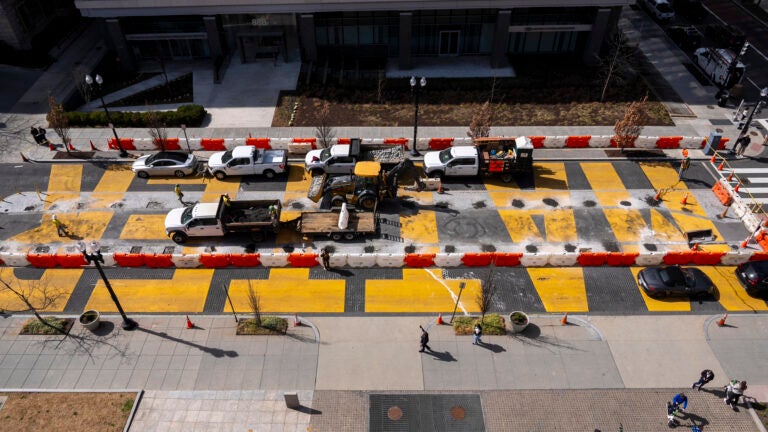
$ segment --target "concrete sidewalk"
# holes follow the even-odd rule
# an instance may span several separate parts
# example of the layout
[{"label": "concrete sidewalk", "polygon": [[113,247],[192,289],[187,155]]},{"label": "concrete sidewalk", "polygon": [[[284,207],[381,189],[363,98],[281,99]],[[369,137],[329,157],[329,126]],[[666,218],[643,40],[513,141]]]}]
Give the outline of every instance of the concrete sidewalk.
[{"label": "concrete sidewalk", "polygon": [[[726,327],[716,326],[717,317],[677,315],[619,317],[601,316],[569,316],[570,324],[562,327],[559,316],[534,316],[524,334],[483,337],[484,345],[472,345],[470,336],[455,336],[451,327],[434,325],[434,317],[321,317],[301,318],[306,325],[289,328],[287,336],[235,336],[235,320],[230,316],[193,316],[197,329],[187,330],[183,316],[134,316],[142,328],[130,333],[118,329],[119,317],[110,317],[94,335],[76,324],[70,338],[17,335],[26,317],[6,316],[0,320],[0,389],[146,389],[131,430],[306,430],[363,431],[381,418],[370,418],[371,407],[392,402],[381,394],[401,394],[406,405],[429,395],[476,395],[481,411],[486,430],[509,430],[514,423],[526,430],[584,430],[583,425],[613,431],[621,422],[630,430],[658,430],[665,423],[664,404],[677,392],[688,390],[702,368],[713,369],[716,380],[702,392],[689,392],[691,419],[713,431],[759,431],[744,404],[736,412],[722,404],[722,387],[730,377],[749,381],[748,395],[762,401],[768,400],[768,373],[759,360],[768,349],[767,315],[732,315]],[[429,329],[432,352],[418,353],[419,324]],[[282,394],[297,393],[304,408],[299,411],[285,409]]]}]

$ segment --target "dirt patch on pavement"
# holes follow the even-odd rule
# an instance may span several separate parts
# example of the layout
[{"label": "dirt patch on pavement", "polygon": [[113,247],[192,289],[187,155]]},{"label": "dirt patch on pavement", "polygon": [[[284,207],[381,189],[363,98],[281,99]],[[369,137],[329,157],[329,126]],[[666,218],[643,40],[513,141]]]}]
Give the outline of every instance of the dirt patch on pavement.
[{"label": "dirt patch on pavement", "polygon": [[136,393],[14,393],[0,393],[0,397],[8,397],[0,410],[0,430],[19,432],[95,430],[96,431],[123,431],[133,405]]}]

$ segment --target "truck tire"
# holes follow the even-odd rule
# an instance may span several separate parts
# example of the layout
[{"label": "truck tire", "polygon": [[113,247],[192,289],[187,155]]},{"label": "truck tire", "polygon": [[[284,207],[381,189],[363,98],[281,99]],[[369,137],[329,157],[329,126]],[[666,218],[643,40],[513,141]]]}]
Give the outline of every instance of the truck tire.
[{"label": "truck tire", "polygon": [[275,172],[272,170],[268,169],[263,172],[264,177],[271,179],[275,177]]},{"label": "truck tire", "polygon": [[375,208],[376,202],[376,197],[372,195],[369,194],[361,196],[358,200],[358,202],[359,206],[367,210],[372,210]]},{"label": "truck tire", "polygon": [[336,241],[340,241],[342,238],[342,234],[337,232],[333,232],[335,233],[331,233],[330,236],[331,240]]},{"label": "truck tire", "polygon": [[180,170],[176,170],[174,173],[175,177],[180,178],[186,177],[184,172]]},{"label": "truck tire", "polygon": [[226,179],[227,176],[225,172],[221,171],[217,171],[213,173],[214,177],[219,180],[223,180]]},{"label": "truck tire", "polygon": [[345,233],[344,235],[344,239],[347,240],[353,240],[355,236],[355,234],[353,233]]},{"label": "truck tire", "polygon": [[181,232],[171,232],[170,236],[172,240],[173,241],[178,244],[182,244],[186,242],[188,237],[185,233]]},{"label": "truck tire", "polygon": [[342,204],[346,203],[346,198],[342,196],[338,195],[336,195],[331,198],[330,204],[331,202],[331,207],[340,207],[343,205]]},{"label": "truck tire", "polygon": [[443,173],[442,171],[433,171],[429,173],[428,172],[428,177],[435,179],[442,179],[444,174]]},{"label": "truck tire", "polygon": [[316,168],[311,170],[311,176],[314,177],[318,177],[323,175],[324,174],[324,170],[319,168]]},{"label": "truck tire", "polygon": [[136,173],[139,178],[146,179],[150,177],[149,173],[148,173],[145,171],[139,171]]},{"label": "truck tire", "polygon": [[513,175],[510,173],[503,173],[500,178],[501,178],[502,182],[507,183],[509,183],[513,181]]}]

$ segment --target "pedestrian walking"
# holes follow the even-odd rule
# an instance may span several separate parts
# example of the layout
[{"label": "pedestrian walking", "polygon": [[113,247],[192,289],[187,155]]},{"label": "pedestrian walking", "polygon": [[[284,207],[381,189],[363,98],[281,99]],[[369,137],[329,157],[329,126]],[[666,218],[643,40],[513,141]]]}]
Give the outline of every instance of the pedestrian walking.
[{"label": "pedestrian walking", "polygon": [[429,340],[429,335],[427,331],[420,325],[419,327],[422,331],[420,339],[420,344],[421,350],[420,348],[419,352],[424,352],[425,349],[431,352],[432,351],[428,344]]},{"label": "pedestrian walking", "polygon": [[687,408],[688,399],[684,392],[682,392],[675,395],[672,400],[672,404],[676,411],[678,410],[683,411]]},{"label": "pedestrian walking", "polygon": [[678,172],[678,180],[682,180],[684,176],[684,173],[690,168],[691,158],[686,156],[681,162]]},{"label": "pedestrian walking", "polygon": [[331,268],[329,260],[330,256],[328,249],[324,247],[321,250],[320,256],[322,265],[325,270],[329,270]]},{"label": "pedestrian walking", "polygon": [[40,144],[48,144],[48,141],[46,137],[46,130],[42,127],[40,127],[37,129],[39,134]]},{"label": "pedestrian walking", "polygon": [[32,126],[30,132],[33,137],[33,138],[37,144],[41,144],[40,135],[39,131],[36,127]]},{"label": "pedestrian walking", "polygon": [[482,343],[481,339],[482,333],[482,328],[480,324],[481,323],[476,323],[474,327],[473,334],[473,344],[478,345]]},{"label": "pedestrian walking", "polygon": [[699,380],[692,384],[691,388],[700,391],[703,386],[704,385],[710,382],[714,379],[714,374],[712,370],[706,369],[701,371]]},{"label": "pedestrian walking", "polygon": [[749,136],[745,135],[737,141],[738,148],[736,150],[736,154],[739,155],[743,155],[746,149],[751,143],[751,139]]},{"label": "pedestrian walking", "polygon": [[176,195],[180,203],[183,205],[184,203],[183,199],[184,195],[181,188],[180,184],[175,184],[174,188],[174,192]]},{"label": "pedestrian walking", "polygon": [[58,220],[57,216],[54,213],[51,220],[54,226],[56,227],[57,233],[59,237],[63,237],[68,235],[67,229],[65,224]]},{"label": "pedestrian walking", "polygon": [[739,399],[747,388],[747,384],[746,381],[732,380],[726,387],[726,398],[724,398],[725,404],[731,406],[735,409],[738,403]]}]

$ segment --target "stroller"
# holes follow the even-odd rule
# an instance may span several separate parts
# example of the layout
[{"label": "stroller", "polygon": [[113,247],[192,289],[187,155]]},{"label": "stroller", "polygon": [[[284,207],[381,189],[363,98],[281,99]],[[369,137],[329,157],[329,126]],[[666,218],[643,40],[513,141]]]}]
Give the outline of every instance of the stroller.
[{"label": "stroller", "polygon": [[[680,425],[680,423],[676,416],[679,410],[678,406],[674,405],[668,401],[667,404],[667,416],[668,422],[667,424],[669,428],[675,428]],[[691,424],[691,432],[701,432],[701,429],[695,424]]]}]

